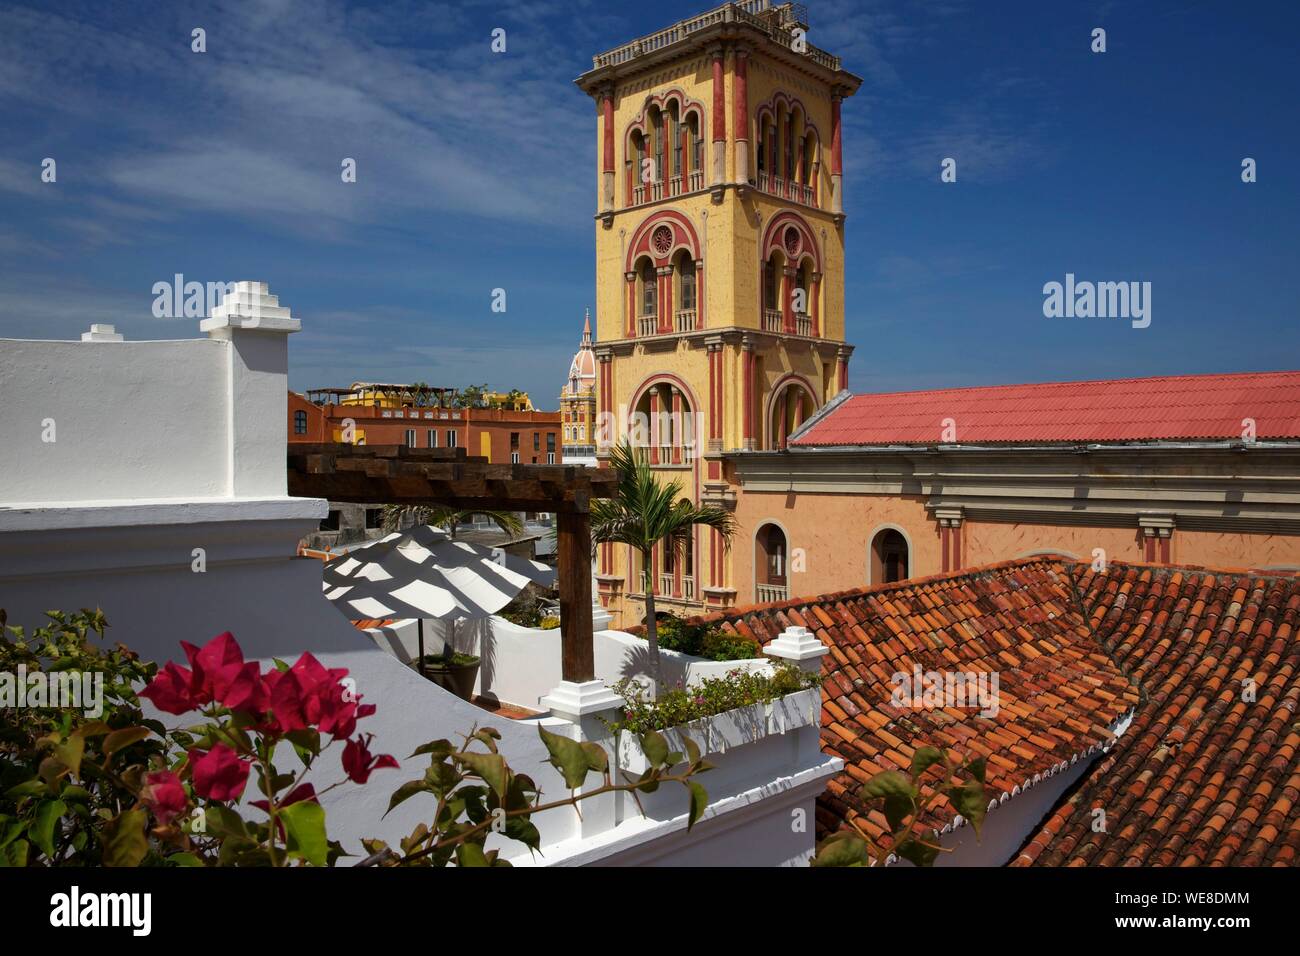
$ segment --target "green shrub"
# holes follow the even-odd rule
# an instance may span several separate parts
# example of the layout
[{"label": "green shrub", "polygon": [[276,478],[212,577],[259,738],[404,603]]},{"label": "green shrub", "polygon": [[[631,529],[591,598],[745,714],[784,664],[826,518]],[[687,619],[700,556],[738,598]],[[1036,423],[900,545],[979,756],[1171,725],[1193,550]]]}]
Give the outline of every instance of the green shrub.
[{"label": "green shrub", "polygon": [[642,685],[628,677],[611,688],[625,699],[622,719],[610,724],[612,731],[627,731],[638,734],[671,728],[752,704],[772,701],[801,690],[819,686],[822,681],[821,675],[807,673],[789,661],[776,661],[772,672],[735,670],[722,677],[705,679],[697,686],[675,688],[662,693],[657,700],[647,700]]},{"label": "green shrub", "polygon": [[752,659],[761,656],[759,648],[752,642],[738,635],[723,633],[716,625],[700,623],[688,623],[675,616],[665,615],[658,619],[658,637],[660,647],[690,655],[716,661]]}]

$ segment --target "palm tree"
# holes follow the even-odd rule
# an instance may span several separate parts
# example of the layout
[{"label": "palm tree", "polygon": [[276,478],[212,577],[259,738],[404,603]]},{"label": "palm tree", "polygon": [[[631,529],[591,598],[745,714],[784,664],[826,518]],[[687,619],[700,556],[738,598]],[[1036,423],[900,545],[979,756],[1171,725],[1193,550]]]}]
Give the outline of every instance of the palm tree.
[{"label": "palm tree", "polygon": [[610,451],[610,465],[618,474],[618,487],[615,497],[591,501],[592,540],[594,544],[605,543],[627,544],[641,553],[643,589],[646,603],[646,632],[652,676],[658,684],[660,664],[654,594],[652,553],[656,545],[662,543],[678,558],[689,538],[693,527],[700,526],[718,530],[727,548],[735,531],[735,520],[728,510],[714,506],[697,506],[684,496],[681,482],[661,483],[655,476],[644,453],[636,450],[625,440]]},{"label": "palm tree", "polygon": [[388,504],[382,508],[382,529],[389,533],[400,529],[410,518],[410,525],[430,525],[444,529],[455,539],[458,525],[475,514],[484,515],[505,533],[514,537],[524,532],[524,524],[515,512],[484,510],[459,510],[439,505],[398,505]]}]

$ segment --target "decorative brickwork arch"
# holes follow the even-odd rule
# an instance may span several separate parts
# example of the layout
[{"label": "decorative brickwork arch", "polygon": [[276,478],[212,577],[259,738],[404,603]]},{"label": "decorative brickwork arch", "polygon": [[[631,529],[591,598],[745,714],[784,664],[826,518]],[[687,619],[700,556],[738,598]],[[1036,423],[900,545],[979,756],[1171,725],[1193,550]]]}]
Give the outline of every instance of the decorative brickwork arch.
[{"label": "decorative brickwork arch", "polygon": [[[633,233],[625,261],[625,271],[631,271],[633,262],[644,255],[648,255],[656,266],[668,266],[678,249],[687,249],[692,259],[698,261],[702,258],[700,241],[693,225],[687,215],[675,210],[660,210],[645,218]],[[668,238],[666,243],[662,242],[665,232]]]},{"label": "decorative brickwork arch", "polygon": [[795,212],[787,210],[777,214],[769,222],[764,232],[760,248],[762,261],[767,262],[775,251],[780,251],[784,259],[796,265],[801,264],[806,259],[811,259],[816,272],[823,272],[821,252],[813,229],[804,218]]},{"label": "decorative brickwork arch", "polygon": [[[796,373],[790,373],[780,379],[774,386],[768,396],[764,410],[764,447],[771,449],[781,449],[792,432],[815,413],[819,406],[816,389],[806,377]],[[792,389],[800,403],[790,411],[788,400],[791,396]],[[792,410],[794,421],[788,418]]]}]

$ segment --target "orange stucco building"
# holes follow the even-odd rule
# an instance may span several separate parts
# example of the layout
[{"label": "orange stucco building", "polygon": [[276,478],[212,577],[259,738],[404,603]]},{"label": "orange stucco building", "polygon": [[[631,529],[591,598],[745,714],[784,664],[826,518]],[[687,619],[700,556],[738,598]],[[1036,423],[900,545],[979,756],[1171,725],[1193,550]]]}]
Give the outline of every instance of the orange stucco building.
[{"label": "orange stucco building", "polygon": [[462,447],[471,455],[484,457],[496,463],[560,464],[560,413],[508,408],[450,407],[450,389],[357,383],[349,388],[312,390],[306,396],[289,392],[288,437],[290,442],[345,442],[398,445],[421,448]]}]

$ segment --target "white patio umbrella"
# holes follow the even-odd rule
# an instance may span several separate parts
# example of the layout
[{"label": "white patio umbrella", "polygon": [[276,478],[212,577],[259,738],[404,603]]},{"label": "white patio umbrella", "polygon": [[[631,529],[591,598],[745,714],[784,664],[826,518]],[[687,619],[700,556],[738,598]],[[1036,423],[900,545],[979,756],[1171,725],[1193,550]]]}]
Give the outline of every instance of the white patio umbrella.
[{"label": "white patio umbrella", "polygon": [[351,619],[384,618],[417,619],[420,639],[419,656],[423,659],[423,619],[486,619],[506,605],[531,582],[548,587],[555,582],[555,570],[544,564],[509,554],[503,550],[455,540],[447,533],[427,525],[395,533],[325,563],[322,588],[326,597]]}]

